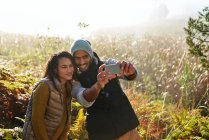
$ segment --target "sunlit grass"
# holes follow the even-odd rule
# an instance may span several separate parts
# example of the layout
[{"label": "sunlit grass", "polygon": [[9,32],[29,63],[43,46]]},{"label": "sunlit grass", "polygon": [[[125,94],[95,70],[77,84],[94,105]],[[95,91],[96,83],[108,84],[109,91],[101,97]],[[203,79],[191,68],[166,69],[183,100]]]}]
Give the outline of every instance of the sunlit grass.
[{"label": "sunlit grass", "polygon": [[[138,72],[138,76],[135,81],[129,82],[121,81],[129,99],[140,121],[141,125],[138,130],[141,136],[146,139],[160,139],[168,137],[170,139],[179,137],[182,138],[188,136],[187,133],[180,135],[177,125],[180,121],[185,121],[185,123],[181,123],[181,130],[187,130],[187,123],[189,126],[188,131],[194,126],[193,124],[200,118],[199,126],[195,129],[199,129],[201,123],[204,122],[209,123],[194,113],[191,118],[185,118],[188,114],[195,111],[200,106],[208,106],[208,95],[207,84],[208,72],[203,69],[202,68],[197,59],[188,54],[187,45],[186,45],[184,36],[159,36],[147,35],[139,37],[129,35],[131,36],[114,36],[116,37],[100,36],[87,38],[92,44],[93,48],[101,58],[103,60],[111,58],[128,61],[134,64]],[[31,75],[37,81],[42,77],[46,62],[53,53],[64,50],[69,50],[73,40],[69,38],[64,39],[53,37],[38,37],[16,36],[7,36],[1,36],[0,49],[0,67],[3,68],[9,69],[15,73],[15,75]],[[190,132],[191,136],[199,135],[199,131],[194,133]],[[189,119],[195,120],[190,124]],[[184,113],[186,109],[186,115]],[[204,133],[203,129],[201,132]]]}]

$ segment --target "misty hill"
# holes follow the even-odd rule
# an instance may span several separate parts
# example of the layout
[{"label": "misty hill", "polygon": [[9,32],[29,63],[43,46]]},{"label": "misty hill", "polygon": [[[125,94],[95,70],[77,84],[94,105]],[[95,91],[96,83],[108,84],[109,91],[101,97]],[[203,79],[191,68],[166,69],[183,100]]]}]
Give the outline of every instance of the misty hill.
[{"label": "misty hill", "polygon": [[172,18],[174,19],[170,19],[156,20],[157,19],[152,20],[152,22],[144,24],[145,25],[138,25],[123,27],[112,27],[100,29],[96,30],[93,34],[94,35],[104,34],[111,35],[125,35],[129,34],[134,35],[138,35],[140,36],[145,34],[164,35],[168,35],[166,34],[173,35],[184,35],[185,33],[183,28],[187,26],[188,18]]},{"label": "misty hill", "polygon": [[[140,23],[137,25],[121,27],[106,27],[98,29],[91,33],[91,36],[104,35],[108,35],[112,36],[119,35],[130,35],[143,36],[144,34],[159,35],[177,35],[177,36],[181,35],[181,36],[185,34],[184,30],[183,28],[187,26],[187,21],[188,23],[189,16],[181,16],[183,17],[167,18],[154,18],[150,20],[152,22],[146,23]],[[15,38],[22,36],[24,39],[27,38],[31,41],[31,40],[35,37],[32,35],[21,34],[17,34],[2,32],[0,30],[0,41],[1,43],[10,38],[10,39],[15,40]],[[36,37],[41,36],[43,35],[37,35]]]}]

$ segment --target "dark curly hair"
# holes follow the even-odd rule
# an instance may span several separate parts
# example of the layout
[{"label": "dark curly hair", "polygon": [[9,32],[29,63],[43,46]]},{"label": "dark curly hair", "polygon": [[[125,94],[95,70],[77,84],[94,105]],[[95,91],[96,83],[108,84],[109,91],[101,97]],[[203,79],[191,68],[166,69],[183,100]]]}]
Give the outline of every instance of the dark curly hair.
[{"label": "dark curly hair", "polygon": [[51,57],[48,61],[46,67],[45,72],[43,77],[46,77],[53,81],[53,79],[54,77],[58,79],[59,79],[59,78],[56,72],[58,68],[58,63],[61,58],[66,58],[70,59],[73,65],[74,69],[73,77],[71,78],[75,79],[76,78],[75,74],[77,73],[77,69],[72,55],[67,51],[61,51],[63,52],[56,53],[53,55]]}]

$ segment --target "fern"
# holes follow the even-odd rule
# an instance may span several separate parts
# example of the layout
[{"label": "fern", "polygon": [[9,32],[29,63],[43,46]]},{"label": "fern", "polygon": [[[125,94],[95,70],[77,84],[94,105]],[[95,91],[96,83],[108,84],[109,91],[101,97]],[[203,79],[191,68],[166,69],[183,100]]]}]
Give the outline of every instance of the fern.
[{"label": "fern", "polygon": [[87,137],[87,133],[85,129],[85,122],[86,118],[84,114],[84,110],[85,109],[81,108],[78,113],[77,117],[75,121],[70,129],[70,133],[69,135],[70,139],[77,140],[85,140],[89,139]]}]

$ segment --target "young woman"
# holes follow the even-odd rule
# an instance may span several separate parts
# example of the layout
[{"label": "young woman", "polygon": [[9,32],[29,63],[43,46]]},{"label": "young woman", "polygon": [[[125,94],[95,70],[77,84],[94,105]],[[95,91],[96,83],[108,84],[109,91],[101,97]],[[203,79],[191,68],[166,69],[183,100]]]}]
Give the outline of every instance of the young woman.
[{"label": "young woman", "polygon": [[27,109],[25,121],[23,129],[23,140],[32,140],[36,139],[41,140],[67,140],[67,133],[69,129],[70,123],[71,98],[73,97],[76,98],[79,103],[86,107],[90,107],[94,102],[90,102],[85,98],[87,98],[96,92],[100,92],[95,87],[90,89],[86,89],[81,87],[79,82],[74,81],[74,75],[76,70],[73,58],[69,52],[65,51],[53,55],[48,62],[46,67],[44,76],[35,86]]}]

